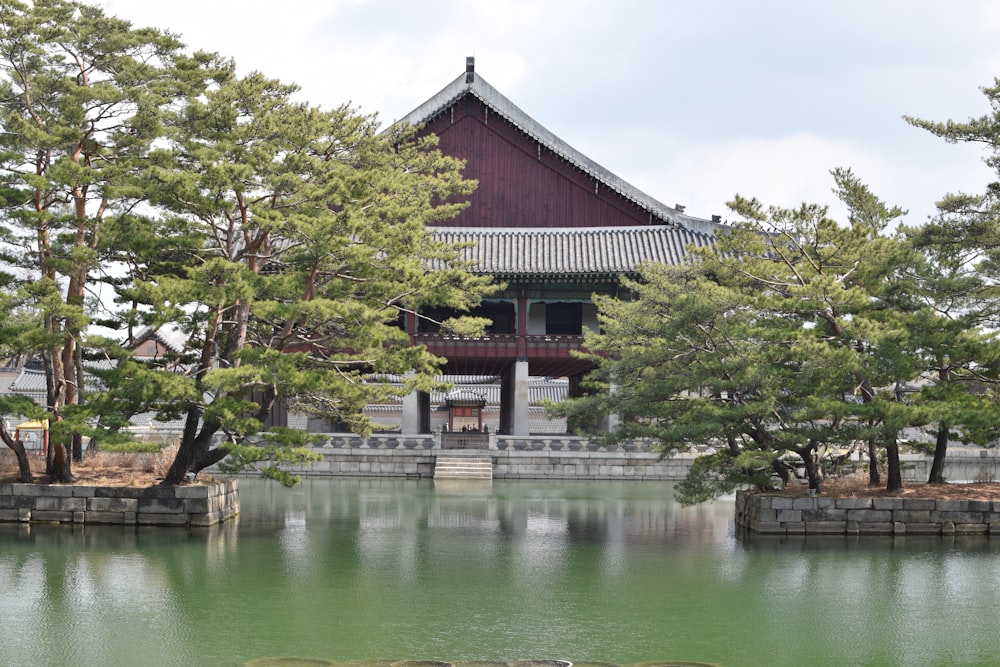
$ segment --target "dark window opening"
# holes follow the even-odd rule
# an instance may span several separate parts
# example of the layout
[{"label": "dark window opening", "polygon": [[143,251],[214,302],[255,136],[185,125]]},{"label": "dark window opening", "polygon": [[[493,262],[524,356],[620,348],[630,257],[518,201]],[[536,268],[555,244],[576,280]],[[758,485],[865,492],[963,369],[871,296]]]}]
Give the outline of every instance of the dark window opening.
[{"label": "dark window opening", "polygon": [[582,335],[583,311],[581,303],[547,303],[546,308],[546,334],[565,335]]},{"label": "dark window opening", "polygon": [[440,322],[449,318],[462,316],[483,317],[492,321],[486,328],[486,332],[496,334],[511,334],[516,333],[516,319],[514,303],[496,302],[488,302],[480,305],[466,313],[459,312],[451,309],[428,309],[422,312],[423,317],[419,318],[417,330],[422,333],[440,333]]}]

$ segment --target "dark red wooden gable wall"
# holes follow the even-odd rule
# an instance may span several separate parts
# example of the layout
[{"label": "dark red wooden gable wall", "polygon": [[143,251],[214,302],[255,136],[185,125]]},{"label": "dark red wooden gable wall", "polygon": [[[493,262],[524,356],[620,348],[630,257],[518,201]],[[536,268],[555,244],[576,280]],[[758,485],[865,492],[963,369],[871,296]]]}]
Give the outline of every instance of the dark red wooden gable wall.
[{"label": "dark red wooden gable wall", "polygon": [[[649,225],[651,217],[647,211],[611,190],[530,138],[472,95],[466,95],[427,124],[425,130],[439,135],[441,152],[466,160],[465,177],[479,180],[479,186],[470,199],[470,206],[456,218],[440,224],[444,226],[489,227],[572,227]],[[652,224],[663,224],[662,220],[652,218]]]}]

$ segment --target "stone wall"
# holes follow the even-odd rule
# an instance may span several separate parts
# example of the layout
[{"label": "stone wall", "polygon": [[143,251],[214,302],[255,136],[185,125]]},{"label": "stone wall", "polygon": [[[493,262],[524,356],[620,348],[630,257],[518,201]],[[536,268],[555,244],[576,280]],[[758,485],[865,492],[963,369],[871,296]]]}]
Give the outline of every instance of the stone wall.
[{"label": "stone wall", "polygon": [[416,449],[359,449],[326,447],[314,450],[323,457],[321,461],[299,465],[287,465],[282,467],[295,475],[308,476],[380,477],[431,478],[433,474],[436,455],[447,452]]},{"label": "stone wall", "polygon": [[[469,450],[470,455],[489,457],[493,460],[493,478],[500,480],[530,479],[643,480],[660,480],[675,481],[684,479],[694,455],[675,456],[663,459],[655,452],[611,449],[607,451],[573,450],[506,450]],[[320,447],[315,450],[324,457],[321,461],[287,468],[293,474],[315,476],[432,478],[435,460],[438,455],[453,456],[464,450],[353,448]]]},{"label": "stone wall", "polygon": [[740,491],[736,495],[735,521],[737,528],[760,534],[794,535],[807,534],[900,535],[1000,534],[1000,501],[976,500],[944,500],[929,498],[879,498],[810,496],[796,497]]},{"label": "stone wall", "polygon": [[156,525],[183,526],[210,526],[227,520],[239,514],[238,486],[236,480],[224,480],[206,484],[175,486],[157,486],[145,488],[100,487],[80,485],[0,484],[0,522],[45,522],[89,524]]},{"label": "stone wall", "polygon": [[494,479],[574,479],[597,480],[649,480],[678,481],[686,478],[693,456],[660,458],[659,454],[612,449],[608,451],[550,451],[544,452],[522,451],[505,451],[491,452],[494,462]]}]

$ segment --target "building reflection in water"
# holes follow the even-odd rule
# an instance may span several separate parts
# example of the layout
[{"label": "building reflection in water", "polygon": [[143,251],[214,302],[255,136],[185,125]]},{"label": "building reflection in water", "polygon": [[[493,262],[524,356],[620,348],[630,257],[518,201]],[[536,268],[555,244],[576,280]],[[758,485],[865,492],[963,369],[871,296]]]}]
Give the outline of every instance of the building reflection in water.
[{"label": "building reflection in water", "polygon": [[731,539],[732,531],[731,505],[725,503],[683,507],[672,498],[672,486],[665,484],[651,486],[636,494],[636,489],[609,485],[607,497],[593,497],[592,488],[585,493],[573,493],[574,484],[454,482],[423,487],[419,494],[390,493],[383,489],[360,489],[358,498],[359,512],[356,548],[360,562],[379,568],[389,561],[401,572],[413,572],[421,559],[473,559],[486,563],[509,557],[512,570],[529,579],[534,575],[543,576],[563,570],[571,549],[581,545],[600,549],[602,566],[607,577],[625,576],[629,552],[634,559],[636,551],[670,548],[682,539],[686,548],[698,543],[716,546]]}]

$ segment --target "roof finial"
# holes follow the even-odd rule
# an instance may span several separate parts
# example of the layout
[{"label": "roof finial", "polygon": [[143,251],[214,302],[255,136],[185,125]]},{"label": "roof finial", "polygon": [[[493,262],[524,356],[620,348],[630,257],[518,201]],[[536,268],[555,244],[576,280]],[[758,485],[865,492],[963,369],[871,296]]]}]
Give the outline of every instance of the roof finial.
[{"label": "roof finial", "polygon": [[474,56],[468,56],[466,59],[466,83],[469,84],[473,83],[475,78],[474,70],[475,66],[475,60]]}]

